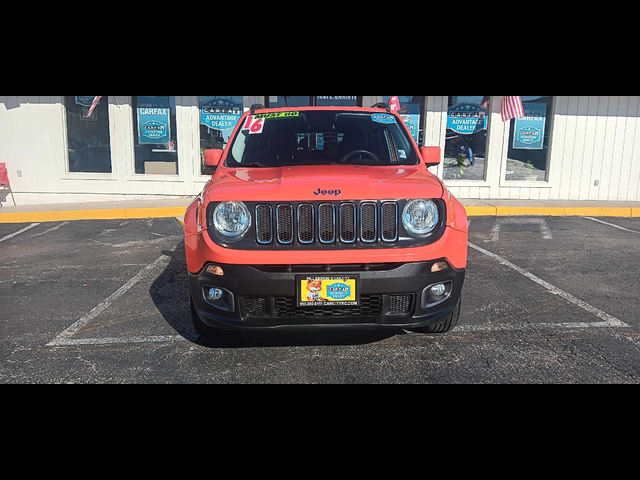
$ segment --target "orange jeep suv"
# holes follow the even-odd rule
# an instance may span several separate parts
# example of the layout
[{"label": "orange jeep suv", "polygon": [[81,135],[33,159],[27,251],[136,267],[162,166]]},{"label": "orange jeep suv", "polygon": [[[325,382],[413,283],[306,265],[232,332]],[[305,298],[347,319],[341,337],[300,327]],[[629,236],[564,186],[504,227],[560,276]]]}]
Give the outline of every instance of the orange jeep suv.
[{"label": "orange jeep suv", "polygon": [[265,109],[258,106],[243,115],[225,150],[206,150],[205,161],[213,176],[185,214],[185,243],[191,295],[191,314],[198,334],[211,337],[218,329],[265,330],[269,329],[368,328],[401,328],[424,333],[446,333],[457,325],[467,260],[468,225],[465,209],[427,168],[441,163],[441,148],[418,147],[400,115],[388,109],[326,108]]}]

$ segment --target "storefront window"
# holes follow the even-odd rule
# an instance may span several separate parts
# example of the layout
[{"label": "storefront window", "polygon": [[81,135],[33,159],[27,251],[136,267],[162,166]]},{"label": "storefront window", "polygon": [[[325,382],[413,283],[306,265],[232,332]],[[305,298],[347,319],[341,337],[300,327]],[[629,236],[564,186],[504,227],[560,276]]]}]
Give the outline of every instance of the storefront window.
[{"label": "storefront window", "polygon": [[204,150],[211,149],[225,149],[235,128],[243,113],[243,96],[199,96],[200,122],[201,171],[204,175]]},{"label": "storefront window", "polygon": [[552,96],[522,96],[525,116],[511,121],[508,156],[506,171],[506,181],[532,181],[545,182],[547,178],[553,98]]},{"label": "storefront window", "polygon": [[492,97],[488,96],[449,96],[447,122],[444,168],[444,180],[485,180],[488,131],[488,114]]},{"label": "storefront window", "polygon": [[176,104],[176,96],[133,96],[133,108],[135,139],[135,174],[143,174],[178,175],[178,170]]},{"label": "storefront window", "polygon": [[[400,106],[399,113],[409,128],[416,142],[419,146],[423,145],[424,120],[425,104],[425,96],[399,96]],[[383,96],[383,101],[388,104],[392,96]]]},{"label": "storefront window", "polygon": [[67,117],[67,126],[69,169],[69,173],[112,173],[109,121],[108,96],[103,96],[95,110],[87,116],[95,96],[65,96],[64,101]]}]

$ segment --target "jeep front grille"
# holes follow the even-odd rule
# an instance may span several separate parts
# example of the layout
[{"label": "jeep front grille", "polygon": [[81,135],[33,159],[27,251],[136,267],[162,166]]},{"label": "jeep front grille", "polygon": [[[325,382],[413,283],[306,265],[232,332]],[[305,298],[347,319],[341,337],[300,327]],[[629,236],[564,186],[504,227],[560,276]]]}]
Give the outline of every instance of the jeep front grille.
[{"label": "jeep front grille", "polygon": [[[281,204],[277,206],[277,217],[276,226],[278,242],[282,244],[291,244],[293,241],[293,228],[294,222],[292,205],[286,204]],[[258,224],[262,219],[258,219]]]},{"label": "jeep front grille", "polygon": [[361,230],[360,228],[362,242],[372,243],[377,240],[377,205],[374,203],[368,202],[361,205]]},{"label": "jeep front grille", "polygon": [[346,243],[354,243],[357,238],[357,209],[355,204],[351,203],[346,203],[341,205],[340,206],[340,241]]},{"label": "jeep front grille", "polygon": [[298,238],[300,243],[307,244],[314,243],[315,235],[315,217],[314,206],[310,204],[302,204],[298,206]]},{"label": "jeep front grille", "polygon": [[335,206],[332,204],[324,203],[319,206],[319,241],[324,244],[334,243],[336,238],[335,234],[336,226]]},{"label": "jeep front grille", "polygon": [[273,241],[272,224],[273,222],[272,209],[271,205],[259,205],[256,209],[256,228],[257,242],[260,244],[269,244]]},{"label": "jeep front grille", "polygon": [[261,245],[277,244],[282,245],[291,245],[295,240],[303,245],[347,245],[361,242],[365,244],[386,243],[397,242],[399,235],[399,207],[396,201],[376,202],[344,202],[302,203],[298,204],[282,203],[273,206],[269,204],[257,204],[255,210],[256,240]]}]

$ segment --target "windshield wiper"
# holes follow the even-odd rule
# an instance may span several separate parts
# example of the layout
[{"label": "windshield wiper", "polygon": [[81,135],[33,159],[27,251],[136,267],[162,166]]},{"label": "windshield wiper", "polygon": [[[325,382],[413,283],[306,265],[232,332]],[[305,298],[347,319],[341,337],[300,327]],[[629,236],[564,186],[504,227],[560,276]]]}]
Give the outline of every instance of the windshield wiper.
[{"label": "windshield wiper", "polygon": [[269,168],[273,166],[269,165],[266,165],[262,163],[258,162],[255,162],[247,164],[243,164],[240,166],[244,167],[263,168]]}]

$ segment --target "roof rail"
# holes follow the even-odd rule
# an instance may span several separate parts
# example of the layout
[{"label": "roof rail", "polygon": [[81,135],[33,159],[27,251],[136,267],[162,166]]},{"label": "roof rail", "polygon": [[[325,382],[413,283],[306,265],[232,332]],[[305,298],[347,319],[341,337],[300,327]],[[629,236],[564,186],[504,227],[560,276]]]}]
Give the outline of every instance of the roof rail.
[{"label": "roof rail", "polygon": [[257,103],[255,104],[253,104],[250,109],[254,114],[255,110],[263,109],[267,109],[266,108],[263,104]]}]

